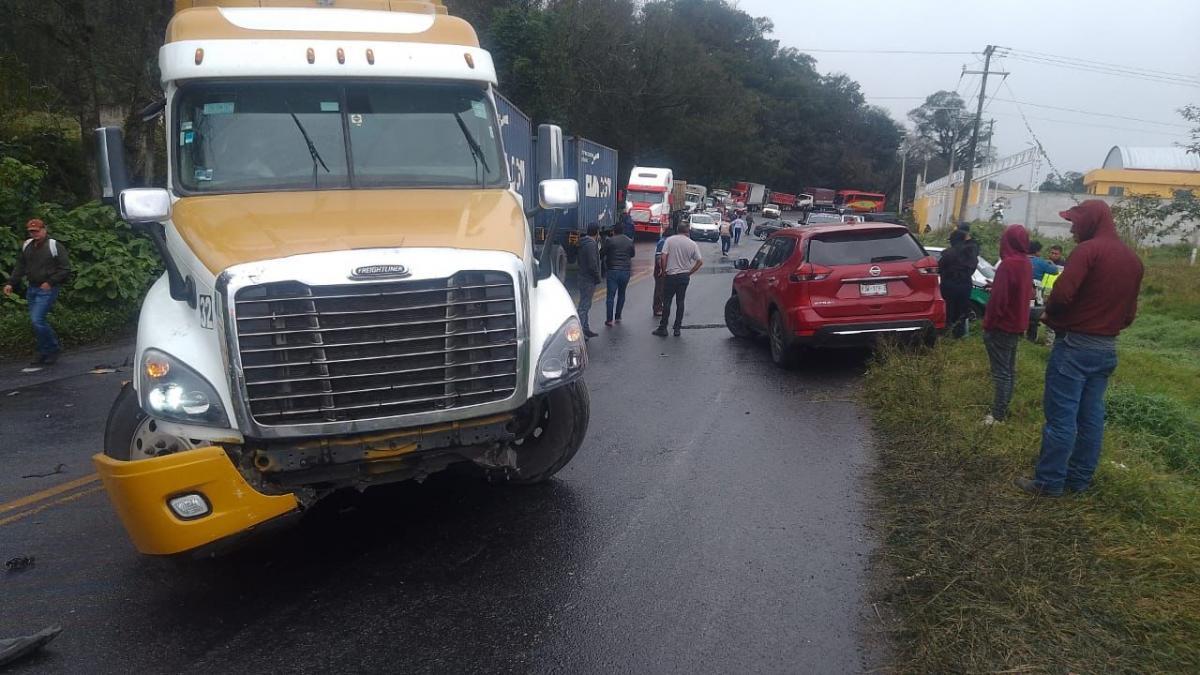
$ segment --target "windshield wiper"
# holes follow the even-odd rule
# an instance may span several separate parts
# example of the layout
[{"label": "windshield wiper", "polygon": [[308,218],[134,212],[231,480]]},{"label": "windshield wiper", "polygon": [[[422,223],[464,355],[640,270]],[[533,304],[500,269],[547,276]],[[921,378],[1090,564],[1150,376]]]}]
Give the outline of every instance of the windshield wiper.
[{"label": "windshield wiper", "polygon": [[332,173],[321,157],[313,142],[295,113],[289,109],[289,113],[304,138],[313,161],[314,189],[318,189],[318,163],[328,173]]},{"label": "windshield wiper", "polygon": [[[454,115],[459,126],[469,146],[476,164],[476,172],[480,177],[480,189],[486,187],[486,175],[491,172],[481,147],[457,111]],[[482,162],[484,173],[479,173],[479,166]]]},{"label": "windshield wiper", "polygon": [[904,260],[908,259],[908,256],[902,255],[886,255],[884,256],[877,256],[871,258],[870,262],[875,263],[880,262],[893,261]]}]

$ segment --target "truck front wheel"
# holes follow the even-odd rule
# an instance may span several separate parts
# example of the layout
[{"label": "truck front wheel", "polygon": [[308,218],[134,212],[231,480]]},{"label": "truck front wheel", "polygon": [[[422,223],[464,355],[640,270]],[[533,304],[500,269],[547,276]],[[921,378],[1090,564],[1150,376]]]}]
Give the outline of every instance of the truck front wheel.
[{"label": "truck front wheel", "polygon": [[104,443],[104,453],[112,458],[123,461],[136,461],[202,447],[208,444],[196,440],[179,437],[159,431],[157,421],[147,415],[140,407],[137,394],[131,383],[126,383],[111,407],[105,428]]},{"label": "truck front wheel", "polygon": [[558,244],[554,244],[551,253],[552,269],[554,274],[561,281],[565,283],[568,261],[567,253],[563,247]]},{"label": "truck front wheel", "polygon": [[509,482],[520,484],[531,484],[544,481],[559,471],[573,458],[585,438],[590,416],[590,400],[587,386],[581,379],[547,392],[538,403],[529,407],[529,418],[524,420],[522,436],[513,442],[512,447],[516,455],[516,468],[508,476]]}]

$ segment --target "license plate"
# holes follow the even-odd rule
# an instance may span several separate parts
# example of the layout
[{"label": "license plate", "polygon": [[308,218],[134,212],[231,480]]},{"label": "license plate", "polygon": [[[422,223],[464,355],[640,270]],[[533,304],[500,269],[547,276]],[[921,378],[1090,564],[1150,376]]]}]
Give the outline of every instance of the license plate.
[{"label": "license plate", "polygon": [[864,283],[860,285],[860,295],[865,296],[878,296],[887,295],[887,283]]}]

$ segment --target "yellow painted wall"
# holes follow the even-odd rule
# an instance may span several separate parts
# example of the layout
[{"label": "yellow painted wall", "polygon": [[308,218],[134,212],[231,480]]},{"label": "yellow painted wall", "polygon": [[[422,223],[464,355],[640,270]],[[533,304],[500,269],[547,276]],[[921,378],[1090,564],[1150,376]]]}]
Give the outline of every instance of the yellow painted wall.
[{"label": "yellow painted wall", "polygon": [[1123,187],[1126,195],[1136,194],[1145,195],[1152,195],[1168,198],[1172,197],[1176,190],[1189,189],[1200,197],[1200,172],[1180,172],[1122,169],[1095,169],[1084,176],[1084,184],[1088,194],[1107,195],[1110,187]]},{"label": "yellow painted wall", "polygon": [[930,200],[929,197],[923,196],[914,200],[912,208],[915,223],[919,232],[923,232],[928,217]]}]

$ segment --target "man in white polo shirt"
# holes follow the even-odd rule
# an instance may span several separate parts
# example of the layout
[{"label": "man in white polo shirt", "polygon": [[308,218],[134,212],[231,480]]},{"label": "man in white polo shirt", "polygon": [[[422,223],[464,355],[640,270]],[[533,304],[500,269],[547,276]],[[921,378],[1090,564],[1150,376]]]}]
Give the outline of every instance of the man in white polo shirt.
[{"label": "man in white polo shirt", "polygon": [[698,246],[689,236],[689,223],[685,220],[679,223],[676,234],[666,239],[662,255],[662,265],[665,273],[664,286],[663,309],[659,326],[652,334],[663,337],[667,336],[667,326],[671,312],[672,297],[676,299],[676,315],[674,323],[674,336],[680,336],[684,312],[686,292],[691,275],[701,268],[703,261]]}]

